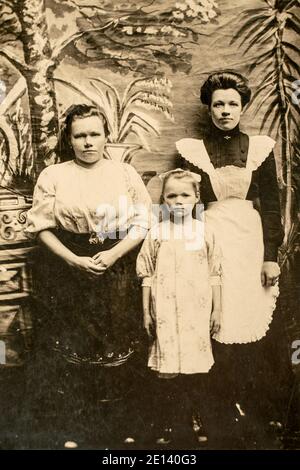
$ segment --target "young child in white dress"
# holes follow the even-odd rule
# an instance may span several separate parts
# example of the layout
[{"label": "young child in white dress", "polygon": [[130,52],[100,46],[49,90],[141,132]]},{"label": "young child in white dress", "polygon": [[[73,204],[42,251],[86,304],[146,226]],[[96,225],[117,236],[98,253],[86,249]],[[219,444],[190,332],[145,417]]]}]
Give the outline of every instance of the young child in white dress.
[{"label": "young child in white dress", "polygon": [[[201,382],[204,374],[208,373],[214,362],[212,352],[210,336],[219,330],[221,310],[220,300],[221,296],[221,254],[215,242],[214,234],[208,231],[202,216],[200,221],[193,217],[195,210],[200,208],[199,176],[188,171],[177,169],[161,175],[162,185],[163,220],[149,231],[137,259],[137,274],[142,280],[144,325],[150,339],[148,365],[155,373],[157,386],[154,393],[154,411],[159,420],[158,427],[157,443],[169,443],[172,435],[184,441],[192,428],[191,424],[193,412],[201,408]],[[175,432],[171,434],[173,427]]]}]

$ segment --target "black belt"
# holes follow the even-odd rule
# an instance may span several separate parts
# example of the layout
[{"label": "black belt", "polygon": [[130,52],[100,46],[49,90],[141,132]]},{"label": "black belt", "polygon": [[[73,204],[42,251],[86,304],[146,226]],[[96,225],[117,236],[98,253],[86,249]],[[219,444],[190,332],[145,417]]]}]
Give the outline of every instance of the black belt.
[{"label": "black belt", "polygon": [[51,232],[67,247],[73,251],[77,252],[76,245],[81,252],[80,246],[84,251],[91,252],[104,251],[110,249],[121,241],[128,234],[128,230],[122,231],[106,232],[102,234],[90,233],[77,233],[71,232],[61,229],[55,229]]},{"label": "black belt", "polygon": [[109,239],[109,240],[118,242],[126,237],[130,229],[131,228],[121,231],[102,232],[96,233],[97,232],[87,233],[78,233],[72,232],[62,229],[55,229],[51,231],[60,239],[64,239],[66,240],[68,239],[73,242],[78,243],[90,244],[94,245],[97,244],[102,245],[105,241]]}]

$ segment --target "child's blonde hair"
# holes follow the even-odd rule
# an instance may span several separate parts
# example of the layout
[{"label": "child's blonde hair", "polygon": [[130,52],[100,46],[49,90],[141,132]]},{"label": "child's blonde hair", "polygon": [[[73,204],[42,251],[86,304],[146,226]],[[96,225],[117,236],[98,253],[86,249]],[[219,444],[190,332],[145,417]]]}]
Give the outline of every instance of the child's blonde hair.
[{"label": "child's blonde hair", "polygon": [[174,169],[174,170],[169,171],[160,175],[159,177],[161,178],[162,182],[162,186],[160,199],[160,203],[163,204],[164,202],[164,194],[166,185],[168,181],[172,178],[179,180],[186,179],[188,179],[192,185],[194,189],[196,196],[199,197],[200,191],[200,185],[199,183],[201,179],[200,175],[195,174],[187,170],[178,169]]}]

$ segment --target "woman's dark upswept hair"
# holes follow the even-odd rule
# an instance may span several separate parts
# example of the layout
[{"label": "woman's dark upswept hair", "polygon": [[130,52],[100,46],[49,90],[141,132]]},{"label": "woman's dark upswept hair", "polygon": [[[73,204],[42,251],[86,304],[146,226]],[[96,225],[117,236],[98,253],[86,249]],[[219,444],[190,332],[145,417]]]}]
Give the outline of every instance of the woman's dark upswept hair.
[{"label": "woman's dark upswept hair", "polygon": [[242,108],[250,101],[251,97],[251,91],[248,85],[248,80],[242,75],[234,71],[228,70],[223,70],[225,71],[216,72],[210,75],[206,80],[202,86],[200,92],[200,99],[202,103],[210,107],[211,106],[212,96],[213,92],[220,89],[229,89],[231,88],[235,90],[241,95]]},{"label": "woman's dark upswept hair", "polygon": [[95,106],[84,104],[75,104],[77,105],[72,105],[65,111],[64,116],[64,121],[62,126],[60,132],[56,149],[56,153],[59,157],[61,162],[63,162],[75,159],[75,155],[72,147],[70,143],[71,131],[71,127],[74,120],[88,117],[95,116],[99,117],[103,122],[104,131],[106,138],[109,133],[107,120],[103,113]]}]

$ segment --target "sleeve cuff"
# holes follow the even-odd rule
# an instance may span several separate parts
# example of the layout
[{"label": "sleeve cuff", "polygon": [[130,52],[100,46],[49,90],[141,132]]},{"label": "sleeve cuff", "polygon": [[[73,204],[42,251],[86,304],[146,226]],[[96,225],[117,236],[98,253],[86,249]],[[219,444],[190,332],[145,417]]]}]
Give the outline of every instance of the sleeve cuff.
[{"label": "sleeve cuff", "polygon": [[27,239],[35,240],[40,232],[47,230],[51,231],[57,228],[57,226],[55,225],[50,225],[46,226],[39,226],[41,227],[33,226],[32,227],[28,226],[26,227],[23,232]]},{"label": "sleeve cuff", "polygon": [[273,243],[265,243],[264,257],[264,261],[268,261],[277,262],[278,256],[278,245]]},{"label": "sleeve cuff", "polygon": [[140,238],[144,239],[147,236],[148,230],[149,229],[138,225],[133,225],[130,229],[128,233],[129,237],[134,240],[140,239]]},{"label": "sleeve cuff", "polygon": [[152,283],[152,278],[150,277],[144,277],[141,285],[143,286],[141,287],[151,287]]}]

